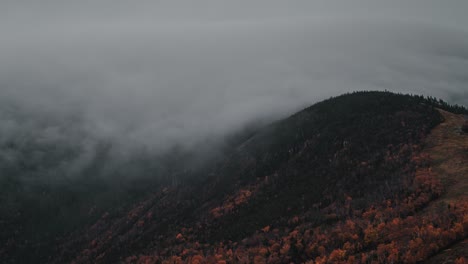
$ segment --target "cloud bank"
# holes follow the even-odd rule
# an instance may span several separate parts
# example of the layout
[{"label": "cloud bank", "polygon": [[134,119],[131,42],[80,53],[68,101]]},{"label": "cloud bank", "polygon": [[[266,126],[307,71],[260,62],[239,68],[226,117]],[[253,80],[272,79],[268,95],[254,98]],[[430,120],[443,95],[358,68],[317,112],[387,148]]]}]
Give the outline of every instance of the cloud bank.
[{"label": "cloud bank", "polygon": [[[207,1],[188,2],[140,1],[85,1],[73,2],[48,0],[39,2],[3,1],[0,13],[0,98],[1,108],[0,141],[5,144],[14,140],[24,143],[30,140],[59,144],[74,142],[80,158],[72,162],[78,167],[92,160],[101,141],[112,142],[122,157],[141,147],[153,153],[161,153],[177,145],[191,148],[209,140],[216,141],[245,126],[259,121],[266,122],[286,116],[304,107],[328,97],[355,90],[387,90],[437,96],[453,103],[468,105],[468,20],[462,10],[468,10],[467,1],[440,2],[436,1],[393,1],[387,4],[376,1],[301,1],[287,3],[280,1]],[[4,152],[4,157],[12,158],[14,154]]]}]

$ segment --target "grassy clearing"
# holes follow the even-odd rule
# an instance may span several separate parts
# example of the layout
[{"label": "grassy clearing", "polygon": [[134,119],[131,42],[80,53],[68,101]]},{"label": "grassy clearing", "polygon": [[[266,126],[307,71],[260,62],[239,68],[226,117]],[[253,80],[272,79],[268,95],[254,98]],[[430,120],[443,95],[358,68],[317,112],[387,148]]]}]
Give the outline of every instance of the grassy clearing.
[{"label": "grassy clearing", "polygon": [[443,110],[439,110],[445,119],[444,122],[432,130],[426,141],[426,147],[424,151],[429,154],[432,160],[432,170],[445,185],[446,191],[445,195],[441,199],[446,202],[449,203],[462,198],[468,195],[468,134],[461,132],[461,127],[464,122],[464,115],[457,115]]},{"label": "grassy clearing", "polygon": [[[431,131],[430,135],[426,139],[426,147],[424,152],[430,155],[432,160],[432,168],[434,173],[442,182],[445,186],[446,190],[445,194],[440,199],[440,201],[451,204],[458,200],[468,199],[468,134],[461,131],[461,127],[465,120],[464,116],[455,114],[439,109],[445,120],[439,125]],[[432,257],[427,263],[451,263],[461,257],[468,258],[468,238]]]}]

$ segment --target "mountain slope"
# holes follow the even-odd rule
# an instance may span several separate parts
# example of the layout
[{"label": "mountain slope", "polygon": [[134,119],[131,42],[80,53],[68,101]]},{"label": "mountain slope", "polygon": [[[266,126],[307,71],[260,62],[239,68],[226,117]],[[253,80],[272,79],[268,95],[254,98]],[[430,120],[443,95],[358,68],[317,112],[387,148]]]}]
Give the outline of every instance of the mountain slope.
[{"label": "mountain slope", "polygon": [[[438,206],[437,215],[427,210],[444,192],[444,186],[431,168],[431,159],[423,149],[427,136],[432,129],[443,121],[444,117],[434,106],[458,112],[464,109],[451,107],[441,102],[416,96],[398,95],[386,92],[361,92],[346,95],[324,101],[262,129],[237,147],[230,156],[223,161],[201,170],[178,185],[165,188],[138,204],[127,214],[105,215],[93,225],[65,239],[56,256],[51,257],[51,262],[100,263],[128,262],[149,263],[249,262],[265,263],[304,262],[308,260],[333,263],[341,261],[364,262],[369,260],[413,262],[423,260],[467,235],[466,203],[459,203],[457,209]],[[423,238],[434,242],[427,250],[420,244]],[[414,237],[415,228],[421,233]]]},{"label": "mountain slope", "polygon": [[433,130],[426,140],[426,147],[424,151],[430,155],[432,160],[432,167],[434,172],[446,186],[446,194],[441,198],[446,202],[452,202],[458,199],[462,196],[468,194],[468,179],[467,181],[468,169],[467,163],[468,155],[468,139],[467,134],[462,132],[461,128],[465,121],[465,119],[462,115],[458,115],[439,109],[445,121]]},{"label": "mountain slope", "polygon": [[[457,115],[443,110],[439,110],[444,118],[444,122],[431,131],[425,142],[425,146],[424,153],[431,156],[431,163],[434,173],[437,177],[444,185],[446,192],[440,197],[439,201],[450,204],[455,204],[460,201],[468,201],[468,166],[466,165],[468,161],[468,134],[462,132],[460,129],[467,120],[461,115]],[[439,263],[459,260],[461,256],[468,260],[468,238],[460,242],[453,245],[431,258],[427,263]],[[432,210],[436,210],[437,203],[434,203],[427,209]],[[465,218],[468,213],[465,210]]]},{"label": "mountain slope", "polygon": [[[62,217],[46,222],[45,214],[35,219],[34,215],[2,216],[0,224],[8,228],[1,236],[0,256],[4,263],[223,263],[300,263],[313,261],[319,263],[418,262],[432,257],[433,263],[445,259],[460,260],[468,232],[468,203],[466,198],[467,174],[466,136],[460,129],[466,109],[459,106],[452,106],[435,98],[395,94],[388,92],[357,92],[325,100],[284,119],[259,129],[250,130],[235,138],[223,151],[226,155],[211,159],[213,163],[189,168],[179,155],[163,157],[177,173],[156,176],[165,178],[164,183],[151,185],[136,181],[129,187],[138,190],[152,189],[149,195],[142,191],[130,196],[108,189],[106,196],[115,201],[107,206],[100,200],[93,201],[93,197],[101,197],[98,187],[85,191],[91,195],[85,197],[76,192],[73,199],[54,200],[52,204],[41,203],[49,215],[56,208],[67,208]],[[118,171],[130,179],[141,175],[126,175],[131,172],[148,176],[159,170],[148,170],[160,162],[144,156],[135,158],[134,170]],[[53,230],[58,225],[64,225],[61,219],[76,219],[76,232],[64,234]],[[42,227],[32,241],[20,229],[26,227],[33,231],[36,226]],[[67,189],[60,189],[60,193],[53,193],[51,188],[47,197],[69,197]],[[23,208],[7,206],[14,212],[23,212]],[[90,169],[88,179],[96,178]],[[27,219],[15,225],[15,219]],[[97,167],[107,165],[96,163]]]}]

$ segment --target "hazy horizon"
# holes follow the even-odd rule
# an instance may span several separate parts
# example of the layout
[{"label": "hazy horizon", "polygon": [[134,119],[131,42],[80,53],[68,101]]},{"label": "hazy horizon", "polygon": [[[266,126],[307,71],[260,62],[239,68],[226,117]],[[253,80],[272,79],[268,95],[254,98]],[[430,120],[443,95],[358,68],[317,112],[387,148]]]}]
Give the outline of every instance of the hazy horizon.
[{"label": "hazy horizon", "polygon": [[249,124],[278,119],[323,99],[356,90],[385,90],[434,96],[459,104],[468,105],[468,20],[464,14],[468,7],[467,1],[394,1],[390,2],[362,1],[302,1],[292,2],[272,1],[199,1],[195,2],[143,1],[92,1],[68,2],[51,0],[38,2],[4,1],[0,6],[0,25],[2,45],[0,51],[1,142],[20,137],[51,143],[76,142],[85,153],[78,163],[85,164],[94,154],[99,141],[113,142],[125,156],[134,149],[144,148],[156,153],[163,152],[174,146],[194,147],[208,140],[219,140]]}]

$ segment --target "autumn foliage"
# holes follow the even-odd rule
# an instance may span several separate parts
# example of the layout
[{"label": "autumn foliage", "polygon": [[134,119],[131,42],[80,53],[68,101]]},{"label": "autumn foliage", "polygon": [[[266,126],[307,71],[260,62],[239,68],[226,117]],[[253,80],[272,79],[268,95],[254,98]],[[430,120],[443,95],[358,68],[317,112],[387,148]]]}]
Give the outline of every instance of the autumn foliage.
[{"label": "autumn foliage", "polygon": [[[288,262],[333,263],[415,263],[424,260],[455,242],[468,237],[468,200],[462,200],[448,206],[442,205],[437,211],[421,212],[427,205],[442,193],[442,185],[431,175],[430,171],[416,173],[412,187],[414,191],[403,197],[395,197],[373,205],[361,211],[354,211],[351,216],[343,215],[337,216],[338,220],[335,224],[324,226],[315,226],[309,223],[305,216],[294,216],[287,226],[279,226],[273,229],[266,227],[240,242],[231,242],[215,244],[200,244],[191,240],[182,246],[175,247],[170,250],[179,254],[171,256],[157,256],[157,262],[141,262],[147,258],[141,256],[127,259],[127,263],[284,263]],[[463,263],[462,257],[458,262]],[[326,207],[323,211],[330,211]]]},{"label": "autumn foliage", "polygon": [[137,205],[124,216],[107,216],[102,218],[84,232],[74,235],[60,248],[61,258],[55,263],[74,261],[78,263],[245,263],[415,263],[425,260],[468,237],[468,199],[464,197],[446,202],[439,199],[445,195],[445,186],[433,170],[431,156],[424,152],[423,140],[434,126],[443,121],[435,106],[440,106],[438,102],[426,101],[418,97],[402,96],[389,93],[358,93],[325,101],[272,125],[241,144],[229,158],[206,171],[206,179],[163,189]]}]

